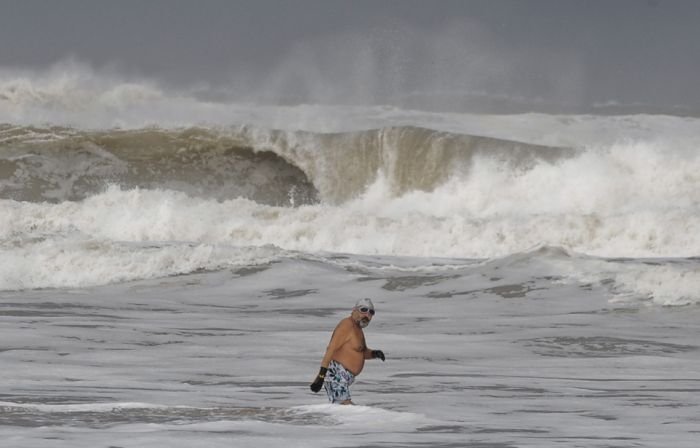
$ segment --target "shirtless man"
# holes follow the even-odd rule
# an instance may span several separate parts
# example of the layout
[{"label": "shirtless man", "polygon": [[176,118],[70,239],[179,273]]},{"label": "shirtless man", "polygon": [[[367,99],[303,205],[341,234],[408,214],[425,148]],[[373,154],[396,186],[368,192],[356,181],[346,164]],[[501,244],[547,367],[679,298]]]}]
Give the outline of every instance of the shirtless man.
[{"label": "shirtless man", "polygon": [[358,300],[353,309],[350,316],[340,321],[334,331],[322,361],[319,373],[310,387],[313,392],[319,392],[323,385],[331,403],[352,404],[349,389],[355,378],[363,369],[365,360],[378,358],[385,362],[384,353],[380,350],[372,350],[367,347],[363,330],[370,322],[375,313],[374,306],[370,299],[366,298]]}]

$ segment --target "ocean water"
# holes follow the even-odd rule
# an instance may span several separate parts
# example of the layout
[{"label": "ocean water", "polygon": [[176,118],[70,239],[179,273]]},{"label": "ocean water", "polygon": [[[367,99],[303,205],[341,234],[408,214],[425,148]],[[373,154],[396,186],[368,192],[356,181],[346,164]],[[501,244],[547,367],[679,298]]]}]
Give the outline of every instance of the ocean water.
[{"label": "ocean water", "polygon": [[[80,76],[35,77],[3,74],[0,84],[0,342],[3,387],[0,396],[0,440],[7,447],[499,447],[695,447],[700,437],[700,293],[700,118],[671,116],[489,115],[429,112],[376,106],[301,105],[278,106],[206,101],[151,85]],[[372,297],[378,312],[366,333],[369,347],[384,350],[387,362],[369,361],[352,389],[355,407],[333,406],[308,390],[333,329],[359,297]]]}]

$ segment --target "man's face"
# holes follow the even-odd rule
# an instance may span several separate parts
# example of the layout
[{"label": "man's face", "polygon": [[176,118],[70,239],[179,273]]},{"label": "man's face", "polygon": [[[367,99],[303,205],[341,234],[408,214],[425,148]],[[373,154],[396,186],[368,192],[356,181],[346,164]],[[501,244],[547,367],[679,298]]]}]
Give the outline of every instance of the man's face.
[{"label": "man's face", "polygon": [[361,328],[366,328],[369,324],[375,312],[373,308],[364,306],[360,307],[357,307],[353,310],[356,316],[355,320]]}]

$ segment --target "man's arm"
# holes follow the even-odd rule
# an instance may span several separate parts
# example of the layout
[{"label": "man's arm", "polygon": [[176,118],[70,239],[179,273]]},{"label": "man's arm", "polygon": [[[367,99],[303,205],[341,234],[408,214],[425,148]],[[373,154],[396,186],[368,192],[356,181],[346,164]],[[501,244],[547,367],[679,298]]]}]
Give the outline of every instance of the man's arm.
[{"label": "man's arm", "polygon": [[327,368],[334,355],[350,338],[352,329],[351,323],[346,318],[339,323],[334,331],[321,363],[321,367]]},{"label": "man's arm", "polygon": [[352,328],[351,323],[347,320],[342,320],[337,326],[332,335],[331,340],[327,348],[324,356],[321,362],[320,370],[310,388],[315,393],[320,390],[325,380],[325,376],[329,364],[335,354],[350,338]]},{"label": "man's arm", "polygon": [[384,353],[380,350],[375,350],[367,348],[366,348],[364,352],[364,359],[373,359],[377,358],[383,360],[381,361],[385,361],[385,357]]}]

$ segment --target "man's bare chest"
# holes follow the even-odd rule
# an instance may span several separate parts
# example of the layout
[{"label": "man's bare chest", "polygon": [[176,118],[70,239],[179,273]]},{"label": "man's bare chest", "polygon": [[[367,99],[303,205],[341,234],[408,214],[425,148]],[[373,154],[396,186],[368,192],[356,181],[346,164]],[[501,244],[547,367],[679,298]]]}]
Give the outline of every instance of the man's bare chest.
[{"label": "man's bare chest", "polygon": [[366,349],[366,344],[363,332],[358,329],[353,331],[348,341],[348,347],[354,351],[359,352],[364,352]]}]

